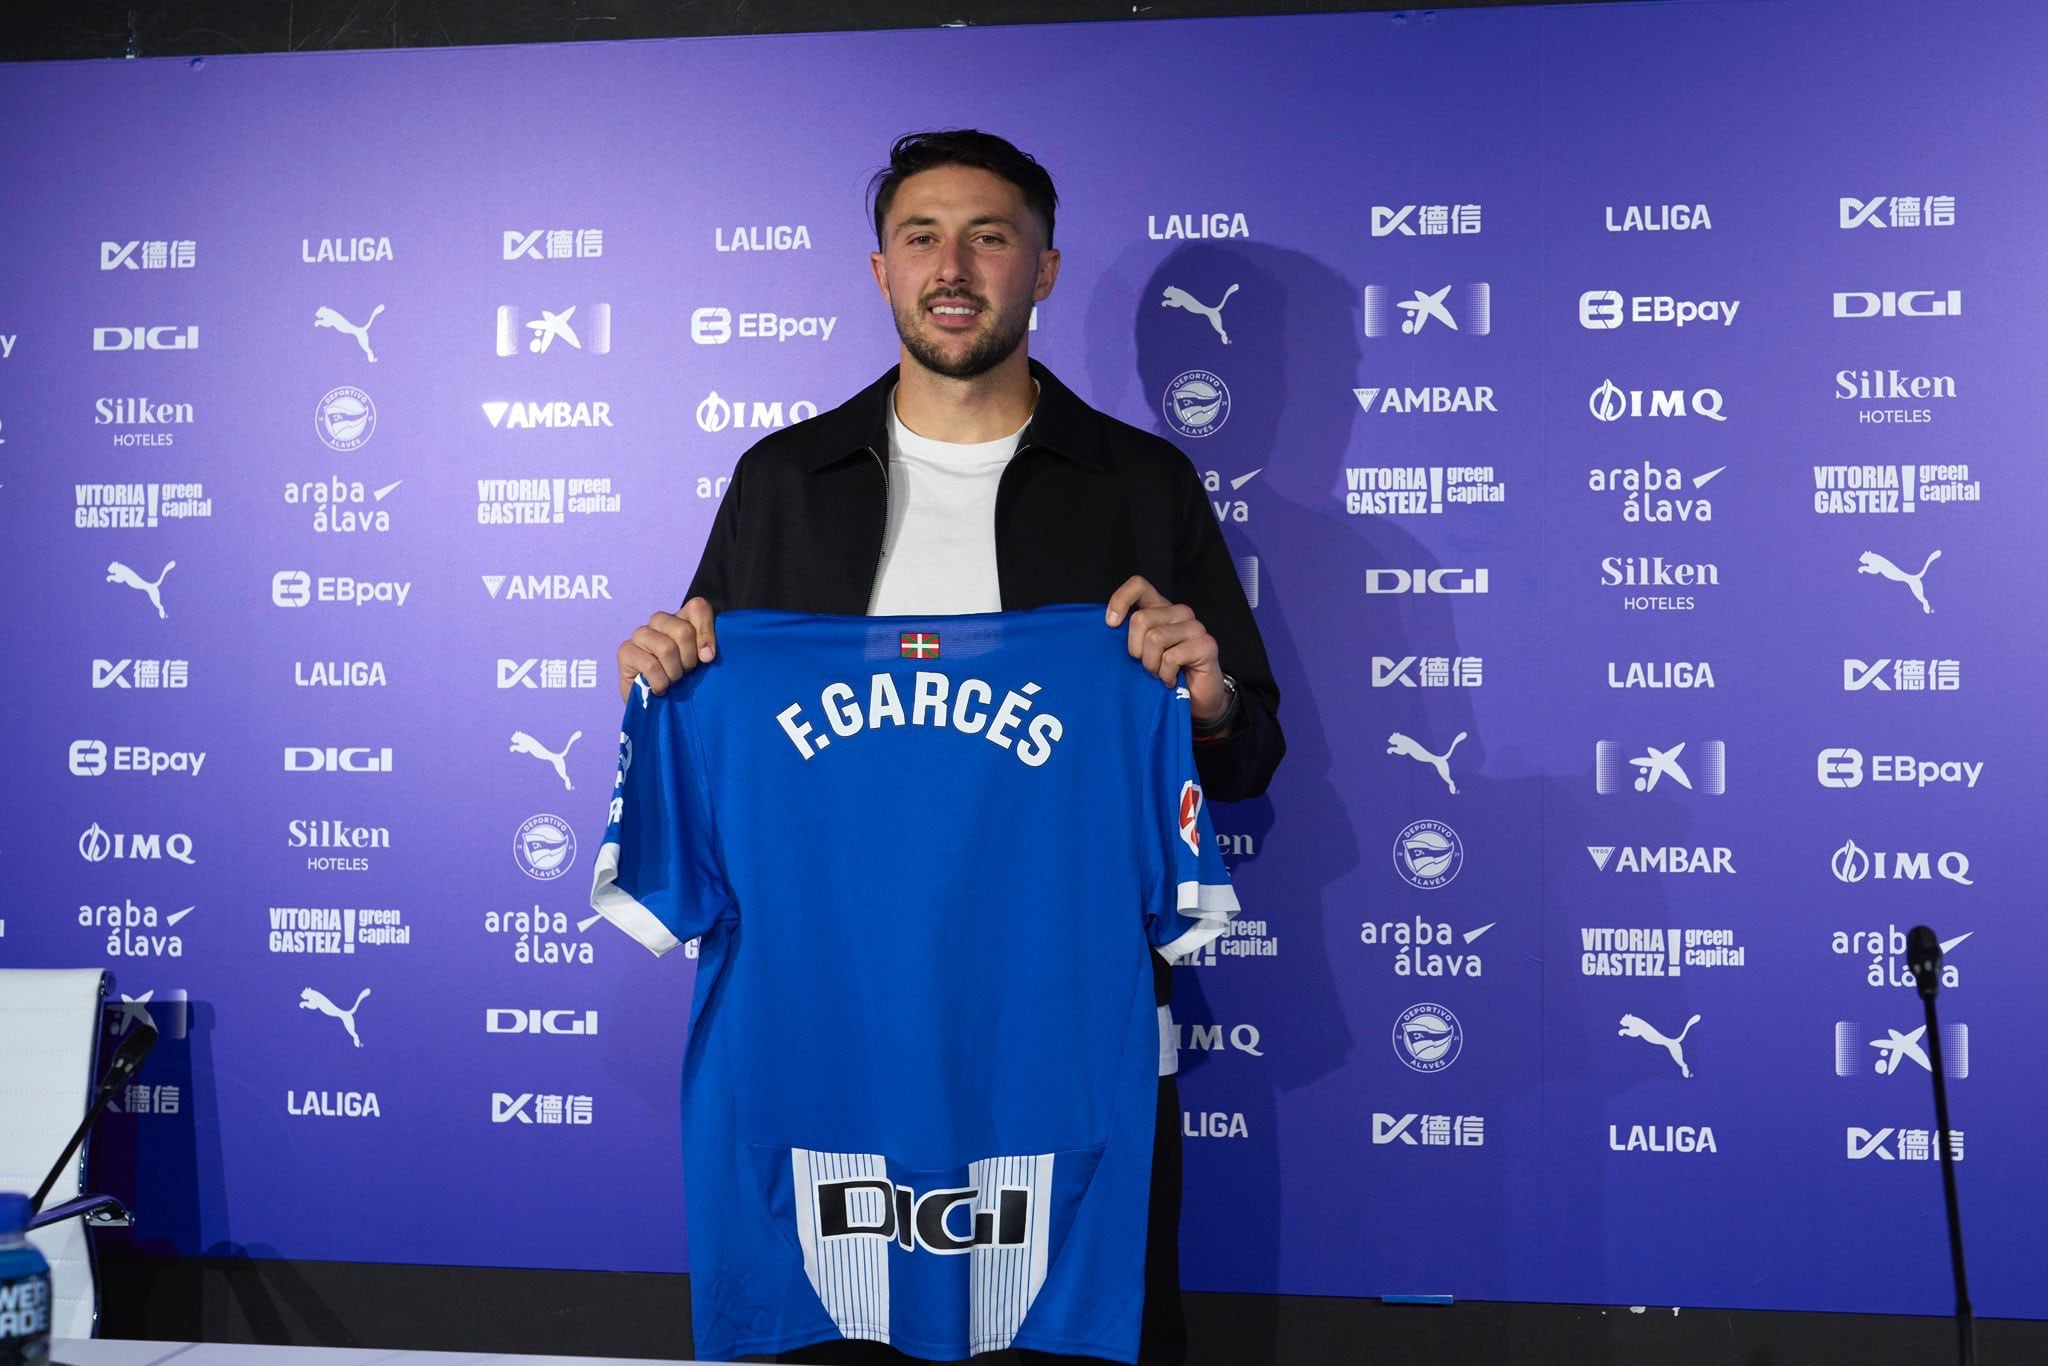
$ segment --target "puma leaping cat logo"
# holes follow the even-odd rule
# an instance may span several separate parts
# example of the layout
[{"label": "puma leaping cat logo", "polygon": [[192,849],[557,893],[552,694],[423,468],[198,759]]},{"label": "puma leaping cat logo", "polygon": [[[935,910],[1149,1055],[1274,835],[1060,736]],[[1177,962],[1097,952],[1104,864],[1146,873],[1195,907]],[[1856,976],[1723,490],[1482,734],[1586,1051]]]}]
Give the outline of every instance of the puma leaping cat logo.
[{"label": "puma leaping cat logo", "polygon": [[1449,772],[1448,761],[1458,745],[1467,738],[1467,733],[1461,731],[1455,737],[1450,747],[1441,755],[1432,754],[1411,738],[1399,732],[1392,733],[1389,737],[1389,746],[1386,753],[1403,755],[1432,766],[1449,789],[1450,795],[1457,795],[1458,789]]},{"label": "puma leaping cat logo", "polygon": [[1228,300],[1240,287],[1233,283],[1213,308],[1202,304],[1185,290],[1174,286],[1165,287],[1161,303],[1163,307],[1178,308],[1207,318],[1225,346],[1231,343],[1221,319],[1221,312]]},{"label": "puma leaping cat logo", "polygon": [[160,589],[163,580],[176,565],[176,560],[168,562],[154,581],[143,580],[136,571],[118,561],[109,563],[106,582],[123,584],[145,593],[157,610],[160,619],[167,618],[167,614],[161,602]]},{"label": "puma leaping cat logo", "polygon": [[537,739],[522,731],[515,732],[511,739],[510,753],[530,755],[548,762],[552,765],[567,790],[573,790],[573,785],[566,771],[565,760],[570,747],[581,737],[582,731],[574,731],[559,753],[549,751]]},{"label": "puma leaping cat logo", "polygon": [[323,306],[316,309],[315,326],[331,328],[353,337],[357,340],[370,362],[374,363],[376,358],[370,344],[368,333],[377,316],[385,309],[381,304],[375,307],[365,322],[359,327],[350,323],[336,310]]},{"label": "puma leaping cat logo", "polygon": [[1677,1037],[1668,1037],[1644,1020],[1631,1014],[1624,1014],[1620,1020],[1619,1037],[1638,1038],[1667,1050],[1685,1078],[1690,1079],[1692,1075],[1683,1055],[1683,1042],[1692,1027],[1701,1021],[1701,1015],[1694,1014]]},{"label": "puma leaping cat logo", "polygon": [[301,990],[300,1008],[318,1011],[341,1021],[357,1049],[363,1046],[356,1028],[354,1017],[357,1009],[371,993],[371,989],[365,988],[360,992],[353,1005],[347,1010],[341,1009],[322,993],[310,987]]},{"label": "puma leaping cat logo", "polygon": [[1930,553],[1918,574],[1907,574],[1885,557],[1875,552],[1867,551],[1860,555],[1857,573],[1878,575],[1907,585],[1922,607],[1924,613],[1931,613],[1932,609],[1925,594],[1922,581],[1929,567],[1942,556],[1942,550],[1936,549]]}]

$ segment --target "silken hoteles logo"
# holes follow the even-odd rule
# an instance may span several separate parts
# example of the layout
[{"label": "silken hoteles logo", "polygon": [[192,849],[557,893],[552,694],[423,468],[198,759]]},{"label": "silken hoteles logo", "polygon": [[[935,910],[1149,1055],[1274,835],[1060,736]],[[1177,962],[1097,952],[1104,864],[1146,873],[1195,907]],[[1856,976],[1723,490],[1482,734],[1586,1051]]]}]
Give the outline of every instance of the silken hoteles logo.
[{"label": "silken hoteles logo", "polygon": [[788,342],[795,340],[829,341],[837,322],[836,315],[798,315],[758,310],[735,310],[722,306],[704,306],[694,310],[691,316],[691,339],[699,345],[721,345],[734,340]]},{"label": "silken hoteles logo", "polygon": [[1717,875],[1738,873],[1732,861],[1732,850],[1724,846],[1606,846],[1590,845],[1585,848],[1598,871],[1625,874],[1687,875],[1702,874]]},{"label": "silken hoteles logo", "polygon": [[807,225],[789,225],[736,226],[729,229],[721,226],[714,228],[714,247],[720,253],[739,252],[757,253],[773,251],[810,250],[813,244]]},{"label": "silken hoteles logo", "polygon": [[1246,215],[1242,212],[1211,211],[1147,216],[1147,237],[1151,240],[1184,240],[1247,239],[1251,236]]},{"label": "silken hoteles logo", "polygon": [[[369,852],[390,849],[393,836],[389,827],[354,825],[340,818],[291,819],[286,825],[286,847],[295,850],[311,850],[306,860],[307,872],[361,872],[370,870]],[[272,908],[274,929],[278,908]],[[299,928],[326,928],[319,926],[303,925]]]},{"label": "silken hoteles logo", "polygon": [[1670,204],[1622,205],[1619,220],[1614,205],[1604,205],[1604,221],[1606,232],[1706,231],[1712,227],[1708,206],[1703,203],[1689,204]]},{"label": "silken hoteles logo", "polygon": [[[142,396],[98,397],[94,403],[94,426],[163,428],[190,425],[195,422],[195,406],[188,402],[171,402]],[[116,431],[111,439],[115,447],[169,446],[174,445],[175,433],[168,431]]]},{"label": "silken hoteles logo", "polygon": [[1725,741],[1705,739],[1692,748],[1693,773],[1686,768],[1686,752],[1692,742],[1684,741],[1662,748],[1645,745],[1643,754],[1635,755],[1619,741],[1596,741],[1595,784],[1598,795],[1609,795],[1631,790],[1646,795],[1657,791],[1666,778],[1677,787],[1709,795],[1725,795],[1727,784]]},{"label": "silken hoteles logo", "polygon": [[498,688],[548,688],[596,688],[598,684],[598,661],[594,659],[499,659],[498,664]]},{"label": "silken hoteles logo", "polygon": [[93,328],[93,351],[98,352],[156,351],[192,351],[200,347],[200,329],[197,324],[167,325],[103,326]]},{"label": "silken hoteles logo", "polygon": [[1376,1145],[1397,1144],[1422,1147],[1482,1147],[1485,1141],[1486,1121],[1484,1116],[1473,1114],[1447,1115],[1408,1113],[1399,1116],[1376,1111],[1373,1117],[1372,1141]]},{"label": "silken hoteles logo", "polygon": [[519,826],[515,834],[514,849],[515,863],[528,877],[541,881],[550,881],[560,877],[574,865],[576,842],[573,830],[567,822],[555,815],[544,813],[530,817]]},{"label": "silken hoteles logo", "polygon": [[1365,571],[1365,592],[1370,595],[1419,594],[1452,595],[1485,594],[1489,592],[1489,570],[1485,568],[1472,569],[1445,566],[1434,568],[1370,568]]},{"label": "silken hoteles logo", "polygon": [[[1846,1130],[1846,1157],[1850,1160],[1878,1159],[1885,1161],[1939,1161],[1943,1144],[1940,1132],[1921,1128],[1888,1127],[1875,1129],[1849,1125]],[[1954,1162],[1963,1162],[1965,1154],[1965,1132],[1959,1129],[1949,1129],[1946,1134],[1946,1147]]]},{"label": "silken hoteles logo", "polygon": [[527,231],[507,230],[502,233],[502,256],[504,261],[531,260],[538,261],[597,258],[603,256],[604,230],[599,228],[554,228]]},{"label": "silken hoteles logo", "polygon": [[1169,424],[1184,437],[1201,438],[1213,434],[1227,422],[1231,406],[1231,397],[1226,383],[1214,373],[1198,369],[1182,372],[1170,381],[1162,397],[1162,411]]},{"label": "silken hoteles logo", "polygon": [[1397,414],[1497,413],[1494,387],[1477,384],[1473,386],[1430,386],[1414,387],[1392,386],[1354,387],[1352,391],[1362,410],[1368,415],[1388,413]]},{"label": "silken hoteles logo", "polygon": [[1680,588],[1698,590],[1720,586],[1718,565],[1712,562],[1686,562],[1666,559],[1662,556],[1609,556],[1600,561],[1600,583],[1604,587],[1625,589],[1622,607],[1630,611],[1690,611],[1697,608],[1695,595],[1640,591]]},{"label": "silken hoteles logo", "polygon": [[757,400],[728,400],[714,390],[695,408],[696,425],[706,432],[717,433],[732,429],[762,430],[779,428],[815,416],[818,411],[817,403],[807,400],[761,402]]},{"label": "silken hoteles logo", "polygon": [[214,506],[200,483],[148,483],[102,483],[74,484],[74,527],[81,529],[151,529],[163,523],[210,518]]},{"label": "silken hoteles logo", "polygon": [[1693,1073],[1684,1051],[1685,1042],[1692,1029],[1701,1022],[1702,1016],[1694,1014],[1673,1034],[1668,1034],[1647,1020],[1634,1014],[1625,1014],[1620,1017],[1619,1038],[1638,1040],[1663,1050],[1684,1079],[1691,1080]]},{"label": "silken hoteles logo", "polygon": [[[1838,370],[1835,374],[1835,399],[1863,404],[1915,403],[1957,398],[1956,378],[1952,375],[1906,374],[1894,369]],[[1865,407],[1857,409],[1858,424],[1881,425],[1918,424],[1931,422],[1934,418],[1933,407]]]},{"label": "silken hoteles logo", "polygon": [[1687,969],[1738,968],[1746,966],[1746,946],[1737,943],[1735,930],[1728,928],[1580,926],[1579,930],[1582,977],[1678,977]]},{"label": "silken hoteles logo", "polygon": [[1960,661],[1955,659],[1928,659],[1884,658],[1867,661],[1855,658],[1844,658],[1842,674],[1843,691],[1908,692],[1950,692],[1960,690]]},{"label": "silken hoteles logo", "polygon": [[1233,282],[1222,293],[1216,305],[1205,305],[1187,289],[1172,285],[1165,286],[1160,303],[1162,307],[1177,309],[1205,318],[1223,345],[1230,345],[1230,338],[1222,320],[1223,309],[1241,286]]},{"label": "silken hoteles logo", "polygon": [[1369,947],[1392,947],[1395,951],[1391,967],[1396,976],[1475,977],[1483,975],[1483,959],[1474,945],[1499,922],[1490,921],[1459,932],[1447,921],[1432,922],[1417,914],[1411,921],[1361,922],[1360,943]]},{"label": "silken hoteles logo", "polygon": [[561,309],[528,310],[517,306],[499,306],[496,312],[496,355],[510,358],[523,352],[534,355],[549,354],[558,341],[565,350],[576,350],[595,355],[609,354],[611,347],[611,304],[601,303],[573,303]]},{"label": "silken hoteles logo", "polygon": [[1443,466],[1346,467],[1345,508],[1349,515],[1399,516],[1408,515],[1441,515],[1448,509],[1506,502],[1507,488],[1493,466]]},{"label": "silken hoteles logo", "polygon": [[[1914,989],[1916,982],[1908,964],[1908,932],[1895,923],[1881,930],[1837,930],[1830,933],[1830,948],[1834,955],[1869,959],[1863,970],[1866,986]],[[1957,947],[1972,937],[1975,932],[1971,931],[1941,941],[1940,985],[1945,991],[1961,985],[1960,971],[1952,956]]]},{"label": "silken hoteles logo", "polygon": [[1588,409],[1593,418],[1604,423],[1637,418],[1670,418],[1699,417],[1715,422],[1726,422],[1723,394],[1715,388],[1682,389],[1623,389],[1608,377],[1590,393]]},{"label": "silken hoteles logo", "polygon": [[400,947],[411,943],[411,929],[400,910],[390,908],[319,906],[269,906],[267,950],[272,954],[330,956],[355,954],[361,949]]},{"label": "silken hoteles logo", "polygon": [[196,240],[133,240],[124,242],[104,241],[100,243],[99,259],[101,272],[120,269],[141,270],[191,269],[196,267]]},{"label": "silken hoteles logo", "polygon": [[1725,327],[1732,325],[1741,305],[1741,300],[1693,300],[1661,295],[1625,295],[1615,290],[1587,290],[1578,297],[1578,321],[1587,330],[1617,330],[1627,323],[1668,325],[1681,330],[1689,325],[1716,324]]},{"label": "silken hoteles logo", "polygon": [[189,686],[190,669],[188,660],[130,659],[110,660],[97,658],[92,661],[92,687],[97,690],[107,688],[134,689],[182,689]]},{"label": "silken hoteles logo", "polygon": [[1833,316],[1839,319],[1960,317],[1963,311],[1962,291],[1958,289],[1945,290],[1916,289],[1900,291],[1836,291],[1833,296]]},{"label": "silken hoteles logo", "polygon": [[1378,688],[1396,686],[1411,688],[1477,688],[1484,684],[1484,662],[1481,656],[1429,657],[1406,656],[1398,658],[1374,655],[1371,662],[1371,687]]},{"label": "silken hoteles logo", "polygon": [[540,401],[483,401],[480,406],[491,427],[500,430],[558,429],[613,427],[610,403],[606,401],[558,400]]},{"label": "silken hoteles logo", "polygon": [[205,752],[159,750],[149,746],[111,745],[95,738],[73,741],[68,752],[69,771],[75,776],[95,777],[110,773],[132,773],[155,777],[169,774],[197,777],[202,770],[207,756]]},{"label": "silken hoteles logo", "polygon": [[1491,332],[1491,291],[1487,281],[1462,284],[1448,284],[1434,290],[1413,288],[1404,299],[1396,286],[1366,285],[1363,292],[1363,328],[1365,337],[1376,338],[1394,335],[1415,336],[1431,330],[1460,333],[1470,336],[1486,336]]},{"label": "silken hoteles logo", "polygon": [[573,790],[573,784],[566,769],[566,756],[576,740],[581,738],[582,732],[578,730],[572,732],[559,751],[551,750],[536,738],[524,731],[515,731],[512,736],[509,752],[516,755],[526,755],[542,761],[550,766],[566,790]]},{"label": "silken hoteles logo", "polygon": [[313,321],[317,328],[330,329],[353,340],[369,362],[374,363],[377,359],[369,337],[371,327],[384,310],[384,305],[378,304],[371,309],[360,324],[354,323],[333,307],[321,306],[316,308]]},{"label": "silken hoteles logo", "polygon": [[1392,854],[1397,873],[1412,886],[1424,890],[1435,890],[1454,880],[1462,868],[1464,853],[1462,842],[1454,829],[1441,822],[1427,819],[1414,822],[1400,830],[1394,843]]},{"label": "silken hoteles logo", "polygon": [[1833,747],[1820,750],[1817,759],[1817,780],[1823,788],[1848,789],[1870,784],[1907,784],[1923,790],[1931,785],[1961,784],[1965,789],[1974,789],[1985,767],[1984,761],[1950,760],[1946,761],[1920,760],[1911,755],[1872,753],[1867,757],[1857,748]]},{"label": "silken hoteles logo", "polygon": [[1451,1066],[1461,1054],[1464,1038],[1461,1026],[1455,1014],[1446,1007],[1434,1002],[1423,1002],[1410,1006],[1400,1013],[1393,1028],[1393,1045],[1397,1057],[1412,1070],[1423,1073],[1439,1072]]},{"label": "silken hoteles logo", "polygon": [[1932,464],[1856,464],[1814,465],[1813,511],[1821,515],[1910,514],[1927,507],[1982,501],[1981,481],[1972,479],[1967,462]]},{"label": "silken hoteles logo", "polygon": [[310,987],[301,990],[298,1004],[300,1009],[314,1012],[337,1021],[345,1031],[353,1046],[359,1049],[364,1045],[356,1021],[356,1014],[373,992],[366,986],[357,993],[350,1007],[342,1008],[320,990]]},{"label": "silken hoteles logo", "polygon": [[[1915,1064],[1921,1071],[1932,1073],[1933,1065],[1927,1045],[1927,1028],[1924,1024],[1905,1032],[1887,1026],[1882,1037],[1870,1037],[1873,1032],[1857,1021],[1837,1021],[1834,1028],[1834,1074],[1841,1078],[1866,1075],[1893,1076],[1907,1063]],[[1946,1079],[1955,1080],[1969,1077],[1969,1026],[1962,1023],[1942,1025],[1939,1031],[1941,1061]]]},{"label": "silken hoteles logo", "polygon": [[339,386],[324,394],[317,404],[314,416],[316,432],[323,443],[333,450],[344,453],[358,449],[369,441],[374,434],[377,418],[375,404],[365,392],[353,386]]},{"label": "silken hoteles logo", "polygon": [[1407,735],[1397,731],[1389,734],[1386,754],[1405,757],[1430,768],[1443,783],[1451,796],[1457,796],[1459,790],[1450,772],[1450,759],[1457,749],[1469,736],[1465,731],[1458,732],[1442,754],[1433,753],[1424,745]]},{"label": "silken hoteles logo", "polygon": [[1974,882],[1968,875],[1970,864],[1968,856],[1953,850],[1936,855],[1925,852],[1866,851],[1850,839],[1831,858],[1831,869],[1838,880],[1858,884],[1866,879],[1900,881],[1926,881],[1937,875],[1961,886],[1973,886]]},{"label": "silken hoteles logo", "polygon": [[612,491],[612,480],[607,477],[590,478],[477,478],[477,524],[504,526],[561,524],[571,515],[580,516],[617,513],[622,505],[622,495]]},{"label": "silken hoteles logo", "polygon": [[315,533],[387,533],[391,528],[390,512],[382,507],[364,506],[370,503],[380,504],[404,482],[398,479],[371,491],[362,481],[354,481],[335,475],[327,480],[289,482],[284,486],[283,497],[286,505],[310,507],[311,528]]},{"label": "silken hoteles logo", "polygon": [[595,1009],[580,1010],[527,1008],[487,1008],[485,1012],[486,1033],[492,1035],[545,1035],[579,1037],[595,1037],[599,1031],[599,1012]]},{"label": "silken hoteles logo", "polygon": [[[519,964],[587,966],[595,962],[594,947],[588,933],[603,917],[597,913],[575,919],[561,911],[545,911],[537,903],[529,910],[506,912],[487,910],[484,914],[484,930],[495,938],[511,938],[513,960]],[[685,943],[685,957],[696,958],[697,941],[693,939]]]},{"label": "silken hoteles logo", "polygon": [[486,574],[479,576],[491,600],[504,602],[535,601],[610,600],[609,575],[573,573],[535,574]]},{"label": "silken hoteles logo", "polygon": [[1877,229],[1955,226],[1956,217],[1956,197],[1951,194],[1926,196],[1882,196],[1866,199],[1844,196],[1839,199],[1839,228],[1847,230],[1869,227]]},{"label": "silken hoteles logo", "polygon": [[392,747],[342,746],[286,746],[283,751],[283,771],[287,773],[364,774],[390,773],[394,771]]},{"label": "silken hoteles logo", "polygon": [[357,579],[349,576],[312,575],[304,570],[280,570],[271,577],[271,600],[276,607],[302,608],[318,604],[328,604],[364,607],[388,605],[401,608],[409,597],[412,581],[378,581]]},{"label": "silken hoteles logo", "polygon": [[391,261],[395,258],[389,236],[351,236],[302,239],[302,262],[309,264],[364,264]]},{"label": "silken hoteles logo", "polygon": [[104,582],[122,585],[136,590],[146,595],[160,619],[167,619],[168,614],[163,601],[162,593],[165,579],[178,563],[174,560],[167,561],[154,580],[145,579],[138,571],[119,561],[110,562]]},{"label": "silken hoteles logo", "polygon": [[1931,614],[1933,610],[1925,588],[1925,579],[1929,570],[1942,557],[1943,551],[1937,548],[1929,553],[1917,571],[1909,573],[1883,555],[1873,551],[1864,551],[1859,556],[1857,574],[1874,576],[1899,583],[1906,587],[1918,603],[1923,614]]},{"label": "silken hoteles logo", "polygon": [[1371,236],[1381,238],[1395,235],[1409,236],[1479,235],[1483,226],[1483,208],[1479,203],[1386,206],[1374,205],[1371,209]]},{"label": "silken hoteles logo", "polygon": [[1607,661],[1607,683],[1610,688],[1680,689],[1715,688],[1715,680],[1711,661],[1632,661],[1625,664],[1619,661]]},{"label": "silken hoteles logo", "polygon": [[77,844],[80,857],[91,864],[112,861],[137,861],[152,862],[167,858],[190,866],[196,863],[192,836],[182,832],[168,834],[119,832],[110,833],[95,821],[82,834]]},{"label": "silken hoteles logo", "polygon": [[491,1099],[491,1123],[496,1124],[555,1125],[588,1126],[594,1124],[594,1098],[588,1095],[572,1094],[515,1093],[493,1092]]}]

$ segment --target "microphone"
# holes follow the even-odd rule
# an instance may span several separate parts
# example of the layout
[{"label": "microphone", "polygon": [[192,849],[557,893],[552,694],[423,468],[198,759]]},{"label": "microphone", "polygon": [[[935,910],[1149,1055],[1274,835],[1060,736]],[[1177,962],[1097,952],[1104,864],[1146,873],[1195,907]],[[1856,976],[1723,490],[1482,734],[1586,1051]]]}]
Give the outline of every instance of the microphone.
[{"label": "microphone", "polygon": [[1938,993],[1942,948],[1936,933],[1927,925],[1914,926],[1908,936],[1908,956],[1910,969],[1915,979],[1918,993],[1923,999],[1931,1002]]},{"label": "microphone", "polygon": [[81,1144],[91,1127],[118,1089],[126,1085],[140,1068],[157,1042],[158,1032],[152,1025],[139,1022],[120,1044],[90,1107],[61,1154],[33,1196],[30,1205],[31,1216],[39,1211],[66,1164]]}]

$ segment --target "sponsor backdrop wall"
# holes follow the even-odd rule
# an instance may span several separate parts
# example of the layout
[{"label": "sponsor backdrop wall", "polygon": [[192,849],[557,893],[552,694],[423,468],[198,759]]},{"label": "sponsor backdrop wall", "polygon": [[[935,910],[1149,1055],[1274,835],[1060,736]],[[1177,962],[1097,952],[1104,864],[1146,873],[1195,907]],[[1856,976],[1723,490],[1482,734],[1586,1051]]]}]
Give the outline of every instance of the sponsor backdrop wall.
[{"label": "sponsor backdrop wall", "polygon": [[[146,1253],[685,1271],[676,1095],[692,963],[652,958],[585,908],[615,757],[614,644],[684,589],[735,457],[762,432],[838,402],[892,361],[894,332],[866,274],[862,182],[903,130],[974,123],[1014,136],[1058,174],[1065,272],[1031,333],[1031,350],[1098,407],[1176,439],[1203,474],[1281,675],[1291,753],[1268,799],[1217,812],[1248,916],[1178,979],[1187,1155],[1186,1283],[1201,1289],[1944,1312],[1948,1297],[1927,1061],[1945,1049],[1980,1311],[2048,1316],[2039,1275],[2044,867],[2039,432],[2043,192],[2031,162],[2048,103],[2028,66],[2048,19],[2016,2],[1935,24],[1920,5],[1837,2],[1416,14],[25,67],[0,76],[0,586],[5,965],[103,965],[165,1039],[100,1143],[105,1179],[136,1194]],[[1904,967],[1904,930],[1924,919],[1947,943],[1943,1035],[1928,1037]]]}]

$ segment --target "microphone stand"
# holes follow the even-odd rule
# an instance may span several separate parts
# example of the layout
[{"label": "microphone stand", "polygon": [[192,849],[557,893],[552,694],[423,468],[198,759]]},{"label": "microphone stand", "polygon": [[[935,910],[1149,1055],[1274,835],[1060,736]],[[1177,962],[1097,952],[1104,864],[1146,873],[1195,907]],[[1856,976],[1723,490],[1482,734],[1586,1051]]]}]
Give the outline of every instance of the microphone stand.
[{"label": "microphone stand", "polygon": [[1976,1366],[1976,1348],[1973,1313],[1968,1291],[1945,1083],[1944,1050],[1936,1016],[1935,998],[1939,990],[1939,944],[1931,930],[1925,930],[1926,940],[1934,945],[1930,962],[1917,951],[1912,956],[1917,991],[1923,1002],[1928,1037],[1934,1045],[1928,1050],[1933,1081],[1937,1127],[1936,1142],[1940,1155],[1954,1284],[1961,1366]]}]

